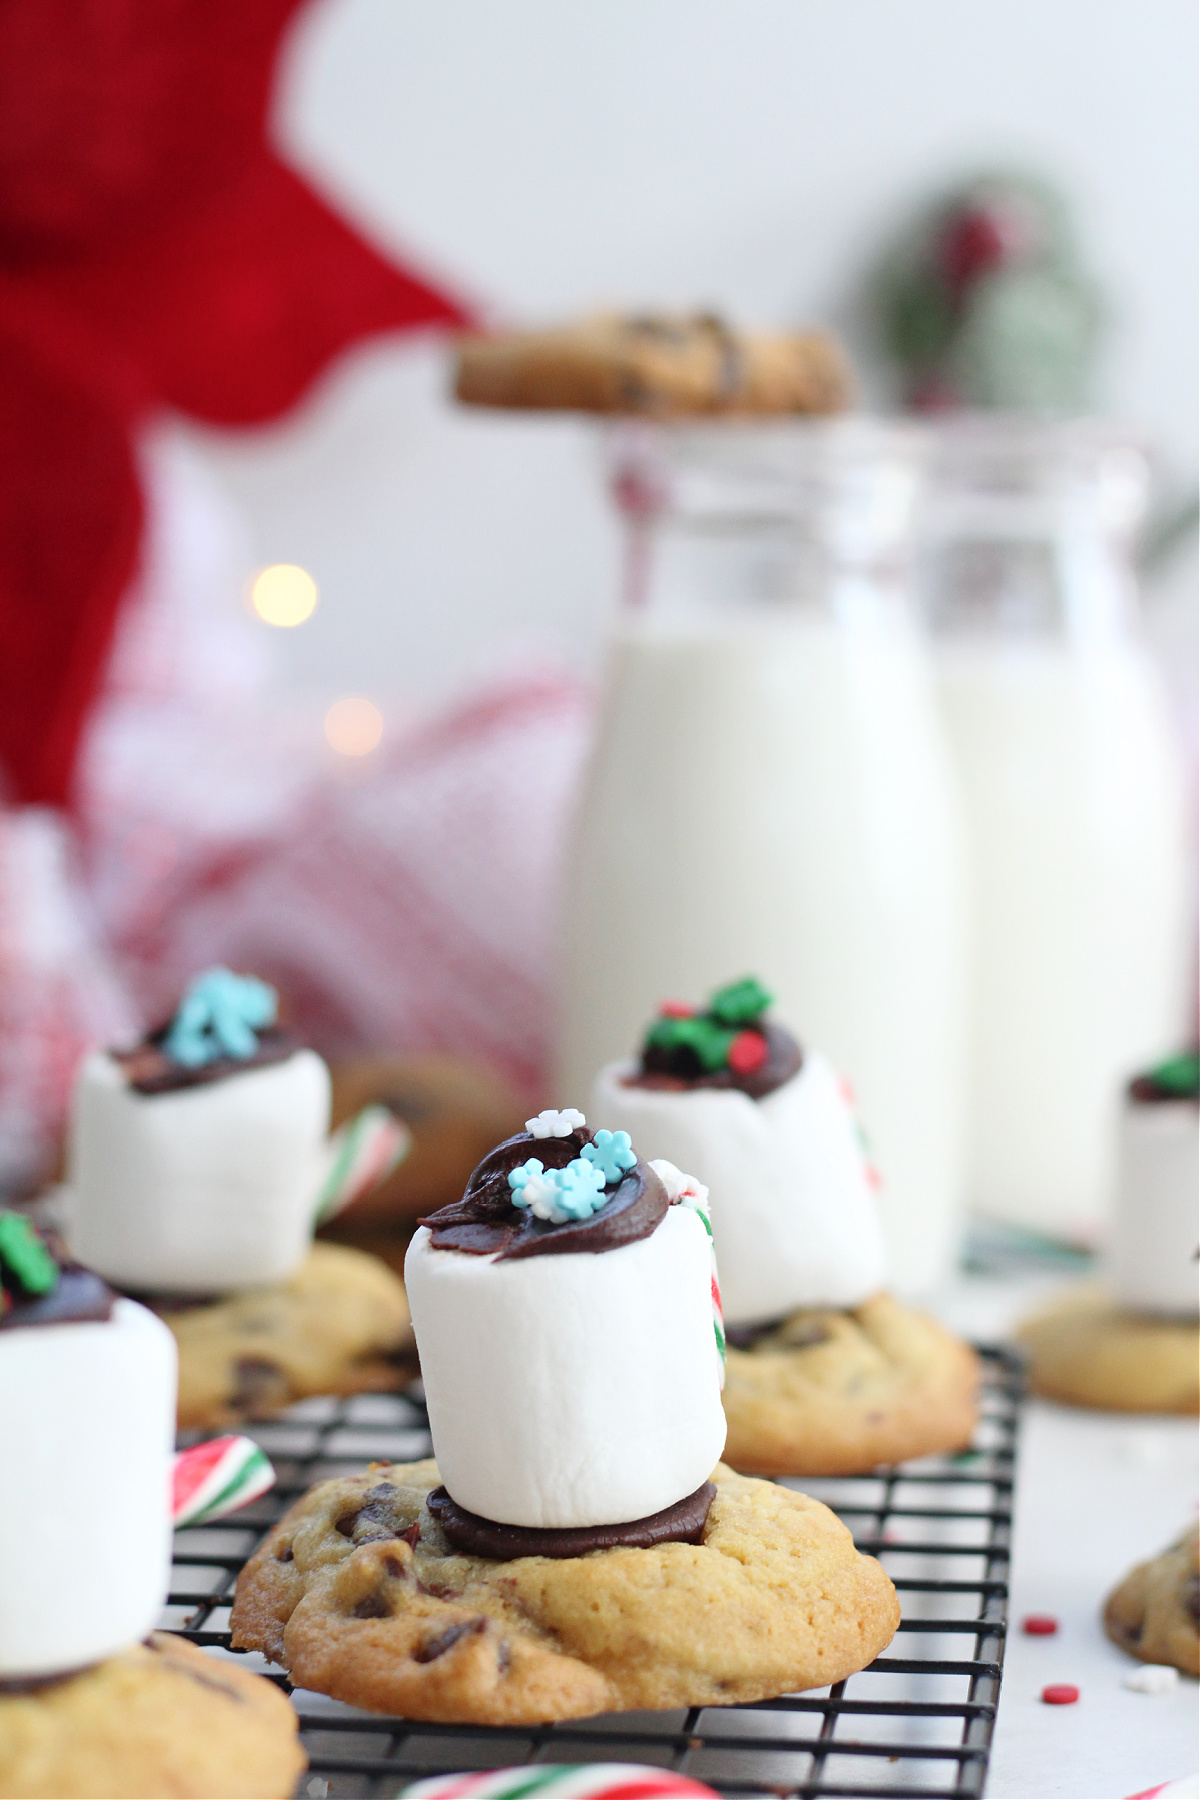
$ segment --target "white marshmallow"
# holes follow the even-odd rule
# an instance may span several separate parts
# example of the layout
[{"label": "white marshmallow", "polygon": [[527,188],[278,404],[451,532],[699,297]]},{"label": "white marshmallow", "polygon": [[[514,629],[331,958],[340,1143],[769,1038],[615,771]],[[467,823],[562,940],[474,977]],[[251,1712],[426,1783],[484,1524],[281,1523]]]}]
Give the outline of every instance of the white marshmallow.
[{"label": "white marshmallow", "polygon": [[118,1061],[101,1051],[84,1061],[73,1100],[70,1164],[75,1207],[70,1241],[73,1255],[118,1286],[151,1291],[220,1293],[284,1278],[300,1263],[310,1246],[330,1113],[330,1077],[322,1059],[303,1048],[282,1061],[168,1093],[144,1095],[131,1088]]},{"label": "white marshmallow", "polygon": [[595,1127],[624,1128],[635,1141],[692,1173],[710,1189],[712,1226],[726,1323],[735,1326],[765,1322],[807,1305],[850,1306],[878,1291],[886,1278],[884,1239],[877,1206],[851,1108],[836,1073],[823,1056],[809,1052],[796,1076],[759,1101],[736,1089],[662,1090],[625,1085],[638,1066],[632,1059],[603,1068],[594,1083],[588,1115]]},{"label": "white marshmallow", "polygon": [[719,1394],[719,1363],[711,1316],[709,1239],[698,1215],[673,1205],[650,1237],[605,1252],[544,1254],[507,1261],[432,1247],[429,1229],[419,1229],[406,1256],[405,1273],[437,1460],[444,1484],[457,1504],[496,1522],[541,1528],[563,1528],[626,1522],[653,1514],[693,1493],[709,1476],[723,1449],[726,1429]]},{"label": "white marshmallow", "polygon": [[1198,1311],[1197,1208],[1200,1185],[1200,1111],[1195,1102],[1184,1099],[1142,1103],[1126,1098],[1119,1123],[1117,1199],[1108,1262],[1109,1279],[1118,1301],[1131,1309],[1193,1315]]},{"label": "white marshmallow", "polygon": [[154,1627],[168,1589],[172,1538],[170,1499],[176,1392],[176,1350],[170,1330],[148,1310],[130,1300],[118,1299],[111,1319],[0,1330],[0,1640],[0,1678],[41,1676],[81,1667],[135,1644]]}]

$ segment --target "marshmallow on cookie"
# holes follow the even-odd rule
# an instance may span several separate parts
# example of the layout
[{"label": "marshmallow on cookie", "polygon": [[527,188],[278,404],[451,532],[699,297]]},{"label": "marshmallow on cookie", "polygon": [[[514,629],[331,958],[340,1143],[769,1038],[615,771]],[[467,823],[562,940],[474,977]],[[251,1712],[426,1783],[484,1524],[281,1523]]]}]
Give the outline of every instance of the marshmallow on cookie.
[{"label": "marshmallow on cookie", "polygon": [[726,1432],[720,1397],[723,1349],[704,1190],[669,1164],[642,1162],[625,1132],[589,1131],[581,1111],[546,1111],[487,1155],[472,1174],[462,1201],[424,1220],[409,1249],[405,1271],[438,1466],[454,1505],[499,1525],[558,1531],[640,1522],[697,1494],[720,1457]]},{"label": "marshmallow on cookie", "polygon": [[193,982],[171,1024],[131,1051],[96,1052],[83,1063],[74,1094],[69,1159],[73,1204],[72,1251],[119,1287],[158,1293],[219,1293],[283,1279],[297,1267],[309,1249],[327,1155],[331,1081],[323,1060],[276,1027],[276,992],[262,982],[216,968]]},{"label": "marshmallow on cookie", "polygon": [[772,997],[755,979],[746,977],[716,992],[705,1010],[668,1002],[647,1033],[640,1057],[607,1065],[595,1079],[590,1104],[591,1116],[603,1126],[623,1128],[698,1175],[713,1195],[713,1222],[726,1321],[733,1328],[768,1323],[802,1307],[857,1305],[882,1288],[886,1274],[884,1243],[876,1196],[878,1178],[870,1163],[846,1086],[822,1055],[801,1051],[792,1035],[765,1017]]},{"label": "marshmallow on cookie", "polygon": [[175,1415],[176,1355],[172,1333],[149,1310],[114,1293],[97,1275],[58,1257],[22,1214],[0,1211],[0,1542],[6,1547],[0,1591],[0,1681],[32,1681],[77,1670],[138,1642],[153,1628],[167,1592],[171,1551],[171,1480]]},{"label": "marshmallow on cookie", "polygon": [[1133,1311],[1194,1317],[1198,1311],[1197,1194],[1200,1183],[1200,1056],[1192,1052],[1172,1058],[1132,1080],[1125,1091],[1119,1122],[1116,1201],[1108,1263],[1109,1277],[1117,1302]]}]

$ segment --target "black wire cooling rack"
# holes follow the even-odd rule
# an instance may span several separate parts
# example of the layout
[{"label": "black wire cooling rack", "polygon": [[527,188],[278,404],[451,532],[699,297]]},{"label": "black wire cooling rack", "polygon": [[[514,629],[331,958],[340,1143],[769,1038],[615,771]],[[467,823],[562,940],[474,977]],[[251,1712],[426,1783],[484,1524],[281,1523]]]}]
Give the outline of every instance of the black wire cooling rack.
[{"label": "black wire cooling rack", "polygon": [[171,1594],[161,1626],[274,1678],[294,1700],[310,1765],[297,1793],[302,1797],[389,1796],[420,1776],[524,1763],[635,1762],[677,1769],[729,1796],[871,1796],[875,1800],[919,1800],[982,1794],[1001,1683],[1021,1374],[1019,1361],[1005,1350],[983,1348],[986,1376],[982,1415],[971,1450],[846,1478],[788,1482],[827,1502],[850,1525],[860,1549],[880,1557],[901,1596],[902,1622],[889,1653],[833,1687],[753,1705],[613,1715],[534,1728],[456,1727],[418,1723],[362,1711],[290,1685],[263,1657],[229,1649],[229,1615],[237,1575],[252,1550],[291,1502],[317,1480],[359,1471],[368,1461],[413,1461],[432,1452],[418,1383],[404,1395],[312,1400],[294,1407],[279,1421],[247,1428],[276,1464],[277,1486],[258,1502],[223,1521],[177,1533]]}]

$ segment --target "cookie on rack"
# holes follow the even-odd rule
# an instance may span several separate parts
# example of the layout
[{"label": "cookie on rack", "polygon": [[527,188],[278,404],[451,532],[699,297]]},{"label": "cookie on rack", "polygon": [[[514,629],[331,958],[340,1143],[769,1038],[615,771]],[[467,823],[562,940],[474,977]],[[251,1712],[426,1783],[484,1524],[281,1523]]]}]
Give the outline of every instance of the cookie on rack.
[{"label": "cookie on rack", "polygon": [[728,1426],[725,1460],[745,1472],[778,1475],[844,1474],[968,1444],[977,1418],[978,1360],[972,1351],[925,1314],[901,1304],[886,1292],[886,1256],[878,1203],[879,1176],[871,1163],[847,1086],[818,1051],[802,1050],[793,1035],[768,1015],[772,997],[757,979],[748,976],[715,992],[706,1008],[667,1002],[649,1028],[638,1056],[606,1066],[595,1079],[590,1105],[598,1124],[627,1129],[697,1175],[711,1193],[714,1236],[729,1349],[724,1403]]},{"label": "cookie on rack", "polygon": [[822,1504],[785,1488],[714,1469],[714,1493],[698,1533],[649,1547],[620,1543],[589,1550],[582,1530],[578,1554],[548,1558],[537,1534],[515,1531],[506,1558],[460,1551],[445,1533],[439,1466],[431,1461],[323,1483],[292,1508],[251,1559],[239,1581],[233,1619],[234,1645],[259,1650],[288,1669],[294,1683],[370,1709],[437,1721],[521,1724],[622,1710],[745,1703],[838,1680],[870,1663],[891,1640],[899,1620],[894,1590],[877,1562],[856,1552],[848,1529]]},{"label": "cookie on rack", "polygon": [[1042,1396],[1076,1405],[1117,1411],[1195,1413],[1200,1409],[1200,1294],[1198,1290],[1196,1197],[1200,1180],[1200,1056],[1190,1053],[1174,1057],[1130,1081],[1124,1095],[1119,1122],[1117,1194],[1104,1288],[1082,1288],[1055,1300],[1022,1325],[1017,1335],[1028,1357],[1032,1388]]},{"label": "cookie on rack", "polygon": [[167,1320],[180,1348],[180,1425],[215,1428],[268,1415],[305,1396],[395,1387],[411,1374],[412,1342],[402,1280],[362,1250],[312,1244],[317,1220],[356,1196],[363,1181],[388,1171],[406,1141],[401,1126],[380,1107],[366,1108],[330,1139],[330,1076],[322,1059],[279,1026],[276,991],[254,978],[214,968],[193,981],[169,1023],[129,1050],[97,1051],[84,1062],[75,1087],[69,1157],[70,1239],[74,1251],[116,1287],[143,1299]]},{"label": "cookie on rack", "polygon": [[1163,1553],[1133,1568],[1110,1594],[1104,1606],[1104,1627],[1111,1640],[1128,1653],[1147,1663],[1173,1665],[1189,1675],[1200,1676],[1200,1534],[1192,1526]]},{"label": "cookie on rack", "polygon": [[177,1339],[180,1363],[178,1417],[180,1428],[220,1429],[249,1420],[271,1418],[296,1401],[312,1396],[393,1391],[416,1374],[416,1355],[407,1300],[401,1280],[377,1257],[342,1245],[317,1243],[286,1281],[243,1291],[216,1302],[180,1307],[160,1298],[153,1305]]},{"label": "cookie on rack", "polygon": [[264,1678],[226,1670],[190,1646],[150,1635],[166,1598],[171,1560],[176,1357],[172,1336],[154,1315],[66,1256],[22,1214],[0,1211],[0,1540],[8,1547],[0,1589],[0,1796],[37,1796],[285,1796],[304,1765],[293,1711]]},{"label": "cookie on rack", "polygon": [[619,1710],[753,1701],[840,1679],[870,1663],[892,1638],[900,1615],[891,1581],[820,1502],[718,1465],[725,1434],[720,1398],[723,1344],[704,1194],[668,1161],[643,1162],[625,1132],[590,1131],[578,1110],[545,1111],[482,1160],[459,1203],[428,1217],[414,1238],[405,1266],[437,1459],[318,1484],[272,1531],[239,1577],[232,1624],[234,1646],[260,1650],[287,1668],[294,1682],[364,1707],[435,1721],[516,1724]]},{"label": "cookie on rack", "polygon": [[726,415],[830,414],[844,410],[852,391],[848,367],[838,342],[826,332],[758,333],[735,330],[715,313],[686,314],[604,314],[558,329],[515,332],[465,340],[459,347],[455,391],[460,402],[494,407],[676,417]]},{"label": "cookie on rack", "polygon": [[157,1632],[91,1668],[21,1692],[0,1685],[0,1795],[6,1800],[54,1800],[63,1795],[131,1800],[139,1796],[237,1796],[239,1800],[287,1800],[306,1764],[294,1709],[272,1682],[225,1661],[216,1662],[185,1640]]}]

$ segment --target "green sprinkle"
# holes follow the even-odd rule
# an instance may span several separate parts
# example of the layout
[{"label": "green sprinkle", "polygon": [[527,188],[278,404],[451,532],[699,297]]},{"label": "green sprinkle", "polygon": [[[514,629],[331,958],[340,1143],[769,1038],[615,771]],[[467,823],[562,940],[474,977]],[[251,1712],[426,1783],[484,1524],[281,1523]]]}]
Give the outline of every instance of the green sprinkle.
[{"label": "green sprinkle", "polygon": [[59,1281],[59,1267],[26,1217],[16,1212],[7,1210],[0,1213],[0,1263],[15,1279],[27,1294],[44,1295],[53,1292]]},{"label": "green sprinkle", "polygon": [[709,1013],[723,1025],[742,1029],[756,1022],[772,1003],[774,997],[756,978],[748,976],[720,988],[712,995],[709,1005]]},{"label": "green sprinkle", "polygon": [[647,1046],[668,1051],[684,1048],[690,1049],[706,1071],[712,1072],[725,1067],[729,1050],[737,1031],[726,1028],[707,1017],[693,1016],[685,1018],[661,1018],[655,1021],[647,1035]]},{"label": "green sprinkle", "polygon": [[1166,1060],[1149,1071],[1150,1079],[1160,1088],[1171,1094],[1186,1098],[1200,1096],[1200,1053],[1186,1053]]}]

